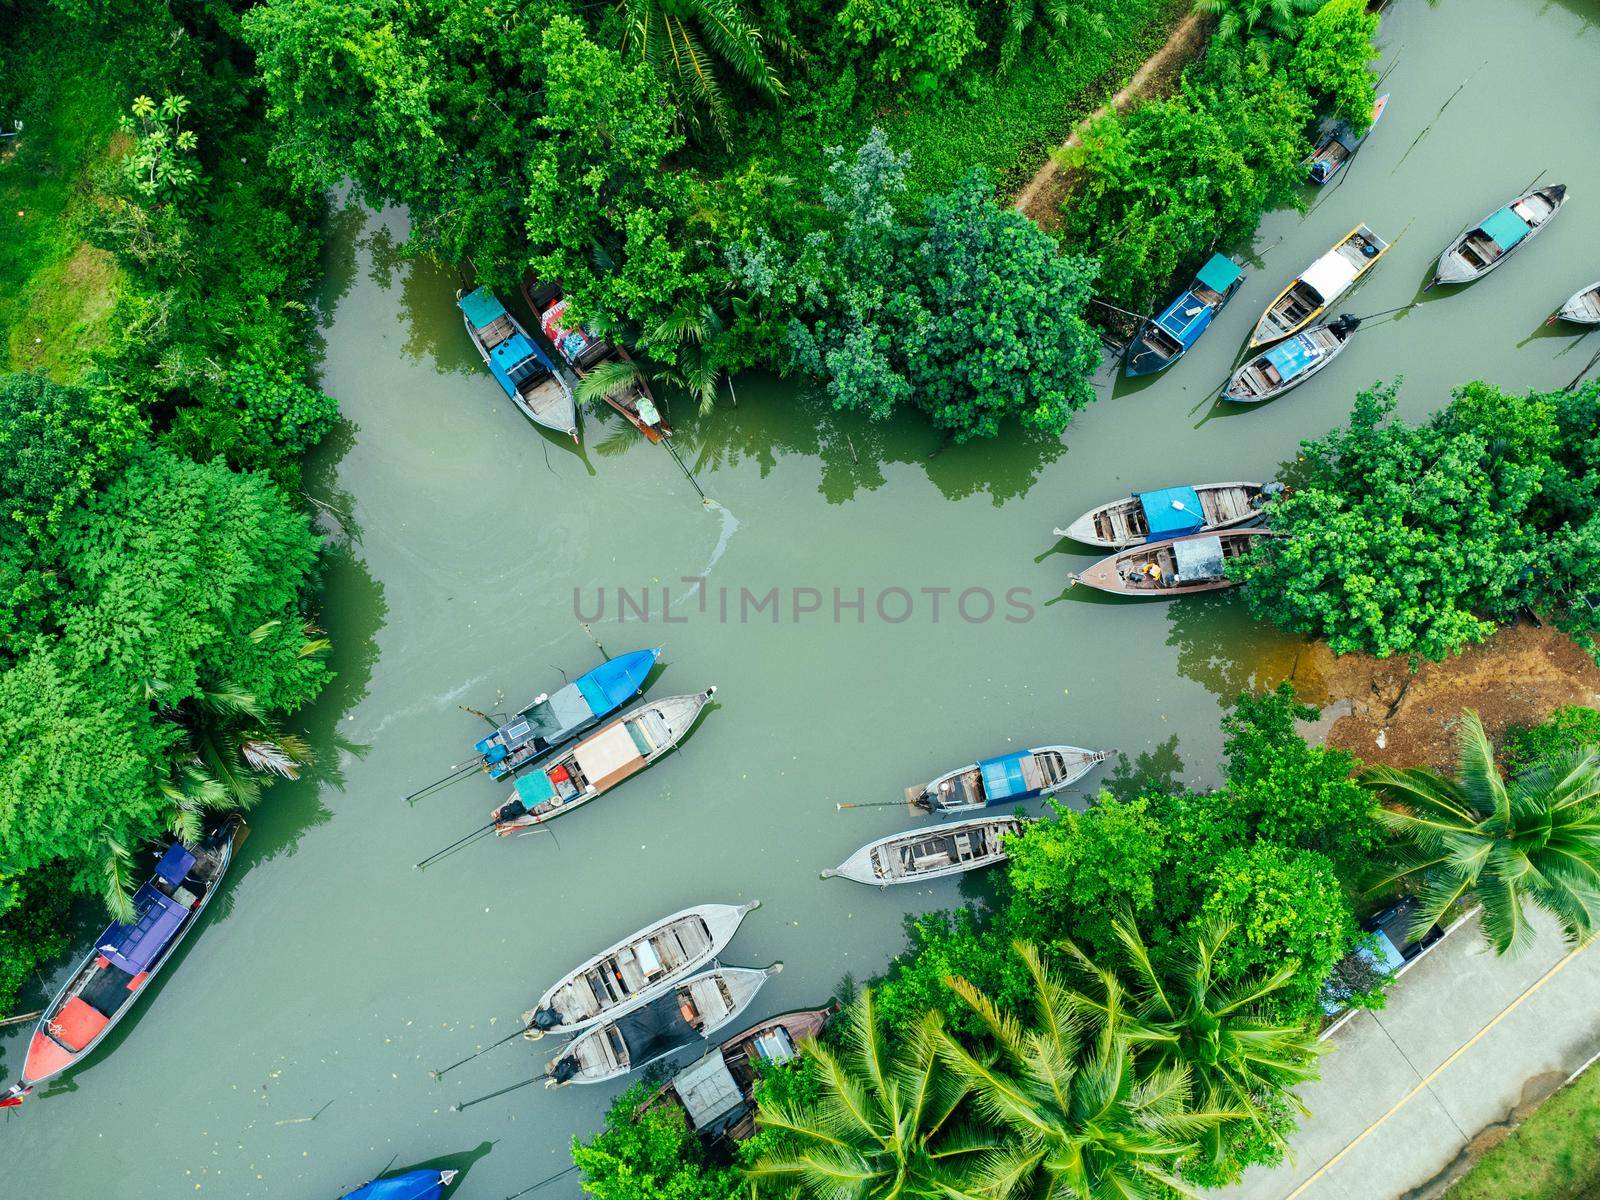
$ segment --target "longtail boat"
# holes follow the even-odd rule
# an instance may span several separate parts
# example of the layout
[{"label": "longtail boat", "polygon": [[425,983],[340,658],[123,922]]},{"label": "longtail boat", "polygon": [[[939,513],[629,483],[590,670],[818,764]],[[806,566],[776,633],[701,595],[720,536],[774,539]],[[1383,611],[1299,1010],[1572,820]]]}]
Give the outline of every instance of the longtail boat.
[{"label": "longtail boat", "polygon": [[[569,317],[567,300],[558,286],[539,281],[528,273],[521,282],[522,293],[530,309],[538,315],[542,331],[580,378],[586,377],[600,364],[610,362],[632,364],[632,359],[626,348],[597,334]],[[662,410],[643,374],[635,373],[629,380],[605,393],[604,401],[633,425],[635,429],[653,443],[672,435]]]},{"label": "longtail boat", "polygon": [[503,836],[555,819],[598,797],[668,753],[684,737],[714,693],[714,687],[703,692],[642,703],[541,766],[518,776],[510,799],[491,811],[496,835]]},{"label": "longtail boat", "polygon": [[1060,745],[1013,752],[952,770],[923,785],[906,788],[906,803],[936,815],[973,811],[995,804],[1021,802],[1055,793],[1079,780],[1112,753]]},{"label": "longtail boat", "polygon": [[1155,318],[1145,321],[1127,349],[1125,372],[1129,378],[1161,372],[1174,363],[1195,344],[1210,326],[1216,316],[1242,285],[1246,276],[1240,266],[1221,254],[1213,254],[1186,289]]},{"label": "longtail boat", "polygon": [[822,1008],[780,1014],[740,1032],[696,1062],[676,1074],[640,1107],[674,1104],[683,1110],[692,1128],[701,1135],[740,1141],[753,1135],[755,1128],[754,1089],[761,1066],[782,1065],[796,1060],[804,1043],[814,1040],[840,1008],[835,1004]]},{"label": "longtail boat", "polygon": [[931,880],[996,865],[1008,859],[1002,838],[1020,832],[1029,820],[1012,815],[984,817],[891,835],[863,846],[837,868],[821,871],[822,878],[837,876],[880,887]]},{"label": "longtail boat", "polygon": [[339,1200],[440,1200],[460,1172],[449,1170],[418,1169],[374,1180],[342,1196]]},{"label": "longtail boat", "polygon": [[1303,330],[1358,281],[1390,249],[1390,244],[1363,224],[1353,229],[1328,252],[1320,257],[1274,299],[1256,325],[1250,340],[1251,349],[1266,346]]},{"label": "longtail boat", "polygon": [[748,913],[759,906],[759,900],[744,905],[702,904],[666,916],[598,953],[550,987],[522,1018],[528,1038],[536,1040],[549,1033],[574,1034],[642,1003],[711,962],[729,942]]},{"label": "longtail boat", "polygon": [[481,287],[457,298],[468,334],[503,392],[530,421],[555,432],[567,434],[578,441],[576,402],[570,388],[543,350],[534,343],[522,326],[489,289]]},{"label": "longtail boat", "polygon": [[768,978],[782,970],[782,962],[765,969],[719,967],[696,975],[644,1004],[579,1034],[546,1068],[546,1087],[596,1083],[618,1078],[699,1042],[732,1022],[747,1008]]},{"label": "longtail boat", "polygon": [[1360,323],[1360,318],[1343,314],[1334,321],[1297,334],[1245,363],[1230,379],[1222,394],[1223,399],[1238,403],[1260,403],[1282,395],[1308,380],[1327,366],[1345,349]]},{"label": "longtail boat", "polygon": [[1352,159],[1385,112],[1391,95],[1386,93],[1376,98],[1366,132],[1356,134],[1347,121],[1333,119],[1324,120],[1319,127],[1315,151],[1302,162],[1312,184],[1323,185]]},{"label": "longtail boat", "polygon": [[1249,521],[1259,515],[1263,485],[1249,481],[1179,486],[1139,493],[1094,508],[1071,523],[1066,529],[1054,529],[1056,537],[1069,537],[1084,544],[1115,549],[1178,536],[1226,528]]},{"label": "longtail boat", "polygon": [[1258,538],[1279,536],[1261,528],[1197,535],[1132,548],[1107,558],[1071,578],[1073,584],[1079,583],[1113,594],[1159,600],[1235,587],[1238,582],[1225,577],[1224,562],[1247,551]]},{"label": "longtail boat", "polygon": [[231,816],[192,849],[175,840],[158,860],[153,876],[133,895],[134,920],[130,923],[113,922],[40,1017],[28,1047],[20,1079],[0,1099],[0,1108],[19,1106],[34,1087],[82,1061],[131,1010],[176,949],[193,930],[229,868],[247,829],[241,817]]},{"label": "longtail boat", "polygon": [[541,694],[473,747],[492,778],[499,779],[539,760],[610,715],[631,697],[639,693],[661,653],[660,647],[627,653],[604,662],[552,694]]},{"label": "longtail boat", "polygon": [[1458,235],[1442,253],[1433,279],[1427,288],[1442,284],[1460,284],[1474,281],[1501,265],[1513,252],[1528,243],[1552,221],[1564,204],[1567,190],[1565,185],[1551,185],[1527,192]]},{"label": "longtail boat", "polygon": [[1559,319],[1583,325],[1600,325],[1600,280],[1573,294],[1546,323],[1551,325]]}]

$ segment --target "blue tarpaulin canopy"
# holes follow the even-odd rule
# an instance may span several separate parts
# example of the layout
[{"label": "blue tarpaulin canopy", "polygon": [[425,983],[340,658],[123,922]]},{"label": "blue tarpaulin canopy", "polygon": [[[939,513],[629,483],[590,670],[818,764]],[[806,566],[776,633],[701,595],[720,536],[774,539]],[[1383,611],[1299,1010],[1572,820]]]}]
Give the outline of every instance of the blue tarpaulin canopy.
[{"label": "blue tarpaulin canopy", "polygon": [[155,872],[158,877],[170,885],[176,886],[182,882],[195,862],[195,856],[180,842],[174,842],[168,849],[158,863]]},{"label": "blue tarpaulin canopy", "polygon": [[136,975],[147,968],[168,944],[181,926],[189,910],[147,883],[140,887],[133,898],[136,917],[132,924],[113,923],[103,934],[98,945],[99,952],[120,969]]},{"label": "blue tarpaulin canopy", "polygon": [[341,1200],[436,1200],[443,1195],[444,1187],[439,1170],[416,1170],[370,1182],[344,1196]]},{"label": "blue tarpaulin canopy", "polygon": [[1483,232],[1505,251],[1512,248],[1529,234],[1529,225],[1508,207],[1498,210],[1485,219],[1481,227]]},{"label": "blue tarpaulin canopy", "polygon": [[1267,351],[1264,357],[1277,371],[1282,380],[1288,380],[1299,374],[1314,361],[1316,356],[1311,342],[1303,333],[1292,338]]},{"label": "blue tarpaulin canopy", "polygon": [[1022,751],[986,760],[979,763],[985,795],[988,803],[1015,798],[1025,798],[1032,793],[1024,779],[1023,762],[1029,755],[1030,751]]},{"label": "blue tarpaulin canopy", "polygon": [[1224,294],[1243,274],[1242,268],[1222,254],[1214,254],[1200,270],[1196,277],[1196,281],[1219,294]]},{"label": "blue tarpaulin canopy", "polygon": [[1194,487],[1182,486],[1137,494],[1145,515],[1151,540],[1159,540],[1197,531],[1204,523],[1203,508]]},{"label": "blue tarpaulin canopy", "polygon": [[556,793],[545,771],[536,770],[528,774],[518,777],[515,781],[515,788],[518,798],[530,809],[553,798]]},{"label": "blue tarpaulin canopy", "polygon": [[506,313],[504,306],[487,288],[481,287],[458,300],[458,305],[474,329],[482,329]]}]

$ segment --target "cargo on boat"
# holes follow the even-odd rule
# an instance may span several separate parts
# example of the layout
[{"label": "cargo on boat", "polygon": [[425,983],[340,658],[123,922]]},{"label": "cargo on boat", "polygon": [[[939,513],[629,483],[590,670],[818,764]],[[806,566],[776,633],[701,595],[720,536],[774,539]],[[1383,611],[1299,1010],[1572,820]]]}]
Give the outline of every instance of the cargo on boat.
[{"label": "cargo on boat", "polygon": [[1279,536],[1265,529],[1248,529],[1196,535],[1132,548],[1102,560],[1071,579],[1073,584],[1082,584],[1108,593],[1150,599],[1171,599],[1183,595],[1220,590],[1238,585],[1224,575],[1225,561],[1247,551],[1257,538]]}]

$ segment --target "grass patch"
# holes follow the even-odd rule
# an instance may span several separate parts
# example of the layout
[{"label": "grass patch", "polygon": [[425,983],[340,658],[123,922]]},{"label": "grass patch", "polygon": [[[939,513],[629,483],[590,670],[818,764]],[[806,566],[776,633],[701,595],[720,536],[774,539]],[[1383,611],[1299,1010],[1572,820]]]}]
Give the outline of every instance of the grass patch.
[{"label": "grass patch", "polygon": [[1449,1190],[1445,1200],[1588,1200],[1600,1193],[1600,1069],[1591,1069],[1570,1085],[1555,1093]]},{"label": "grass patch", "polygon": [[105,341],[105,325],[123,276],[111,257],[82,243],[76,213],[94,200],[87,176],[112,144],[125,97],[105,76],[103,64],[75,45],[76,39],[43,37],[34,40],[49,53],[15,48],[0,67],[9,78],[0,97],[0,116],[23,119],[24,129],[0,163],[0,351],[5,369],[43,368],[58,378],[69,379],[83,366],[87,348]]}]

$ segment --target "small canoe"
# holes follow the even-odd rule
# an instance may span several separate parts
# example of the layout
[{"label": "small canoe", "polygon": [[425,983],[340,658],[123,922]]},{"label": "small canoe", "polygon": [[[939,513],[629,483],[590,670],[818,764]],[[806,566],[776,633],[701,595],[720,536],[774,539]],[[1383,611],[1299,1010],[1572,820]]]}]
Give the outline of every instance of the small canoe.
[{"label": "small canoe", "polygon": [[705,904],[688,908],[656,921],[596,955],[558,981],[541,996],[533,1009],[522,1015],[528,1038],[536,1040],[547,1033],[570,1034],[580,1032],[598,1021],[634,1007],[710,963],[729,942],[748,913],[759,906],[759,900],[745,905]]},{"label": "small canoe", "polygon": [[1386,111],[1390,97],[1387,93],[1376,97],[1367,130],[1359,135],[1354,132],[1348,122],[1331,119],[1323,121],[1319,127],[1315,151],[1302,162],[1311,183],[1318,185],[1324,184],[1353,157]]},{"label": "small canoe", "polygon": [[[584,377],[604,362],[632,363],[628,350],[567,317],[569,304],[558,286],[540,282],[528,273],[521,282],[523,295],[531,310],[538,315],[542,331],[580,378]],[[604,401],[633,425],[635,429],[653,443],[671,435],[660,406],[643,374],[637,374],[630,382],[605,393]]]},{"label": "small canoe", "polygon": [[781,1014],[744,1030],[675,1075],[641,1107],[675,1104],[685,1113],[691,1127],[703,1136],[743,1141],[755,1132],[754,1088],[761,1067],[794,1062],[804,1044],[815,1039],[840,1007],[836,1003],[827,1007]]},{"label": "small canoe", "polygon": [[552,694],[541,694],[473,747],[492,778],[499,779],[541,759],[602,720],[639,692],[662,652],[660,647],[622,654],[603,663]]},{"label": "small canoe", "polygon": [[1250,360],[1231,377],[1222,394],[1223,399],[1239,403],[1260,403],[1284,394],[1310,379],[1336,358],[1349,343],[1361,320],[1345,313],[1334,321],[1297,334]]},{"label": "small canoe", "polygon": [[1162,371],[1174,363],[1195,344],[1210,326],[1216,316],[1242,285],[1246,277],[1241,267],[1223,255],[1215,254],[1200,270],[1187,289],[1153,319],[1145,321],[1127,349],[1125,372],[1128,377],[1138,377]]},{"label": "small canoe", "polygon": [[567,434],[578,442],[576,402],[571,389],[542,349],[534,343],[520,323],[486,287],[457,297],[468,335],[504,393],[530,421],[555,432]]},{"label": "small canoe", "polygon": [[546,1068],[546,1087],[596,1083],[619,1078],[699,1042],[732,1022],[748,1007],[768,978],[782,970],[782,962],[765,969],[719,967],[698,974],[643,1004],[591,1028],[577,1036]]},{"label": "small canoe", "polygon": [[685,736],[715,692],[714,686],[702,692],[642,703],[541,766],[517,777],[510,800],[491,811],[496,835],[503,836],[550,821],[589,802],[666,755]]},{"label": "small canoe", "polygon": [[1567,190],[1565,185],[1552,185],[1527,192],[1458,235],[1441,255],[1431,287],[1440,284],[1460,284],[1474,281],[1498,267],[1516,250],[1527,244],[1553,220],[1564,204]]},{"label": "small canoe", "polygon": [[1215,591],[1238,586],[1236,581],[1224,577],[1224,562],[1247,551],[1257,538],[1278,536],[1266,530],[1249,529],[1197,535],[1128,549],[1103,560],[1071,578],[1074,585],[1080,583],[1112,594],[1163,600],[1196,593]]},{"label": "small canoe", "polygon": [[418,1169],[374,1180],[344,1195],[340,1200],[440,1200],[458,1175],[456,1170],[442,1170]]},{"label": "small canoe", "polygon": [[1584,325],[1600,325],[1600,280],[1585,288],[1581,289],[1566,301],[1548,323],[1552,323],[1558,319]]},{"label": "small canoe", "polygon": [[1358,281],[1389,249],[1390,245],[1365,225],[1358,225],[1281,292],[1267,308],[1255,327],[1249,343],[1251,348],[1266,346],[1303,330]]},{"label": "small canoe", "polygon": [[1199,532],[1213,531],[1246,522],[1259,515],[1262,484],[1247,482],[1229,482],[1176,487],[1144,492],[1094,508],[1071,523],[1065,530],[1058,528],[1053,531],[1057,537],[1068,537],[1087,545],[1114,549]]},{"label": "small canoe", "polygon": [[861,847],[837,868],[820,872],[823,878],[838,876],[879,887],[928,881],[999,864],[1008,858],[1002,838],[1020,832],[1028,820],[1014,815],[984,817],[891,835]]},{"label": "small canoe", "polygon": [[20,1079],[0,1097],[0,1109],[19,1106],[36,1085],[55,1076],[85,1059],[132,1009],[176,949],[193,930],[218,889],[247,830],[243,819],[232,815],[192,848],[174,840],[164,851],[151,878],[132,897],[135,919],[127,925],[116,921],[104,930],[92,951],[53,998],[38,1021],[27,1050]]},{"label": "small canoe", "polygon": [[1112,753],[1062,745],[1013,752],[949,771],[924,785],[907,788],[905,793],[908,804],[934,814],[947,814],[980,810],[991,805],[1026,801],[1056,793],[1084,776]]}]

